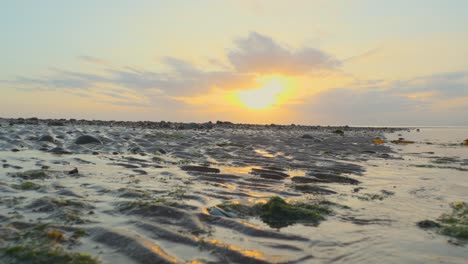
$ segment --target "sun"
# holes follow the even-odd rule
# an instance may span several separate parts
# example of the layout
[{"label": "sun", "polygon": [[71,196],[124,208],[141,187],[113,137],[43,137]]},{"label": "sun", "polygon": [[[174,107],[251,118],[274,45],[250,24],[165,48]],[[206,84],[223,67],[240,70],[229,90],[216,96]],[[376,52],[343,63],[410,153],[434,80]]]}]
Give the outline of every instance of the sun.
[{"label": "sun", "polygon": [[288,85],[288,80],[286,77],[278,76],[265,76],[267,77],[258,78],[257,80],[262,86],[256,89],[244,91],[239,91],[236,96],[239,103],[245,107],[255,110],[262,110],[271,109],[276,104],[281,101],[281,96],[285,91],[285,89]]}]

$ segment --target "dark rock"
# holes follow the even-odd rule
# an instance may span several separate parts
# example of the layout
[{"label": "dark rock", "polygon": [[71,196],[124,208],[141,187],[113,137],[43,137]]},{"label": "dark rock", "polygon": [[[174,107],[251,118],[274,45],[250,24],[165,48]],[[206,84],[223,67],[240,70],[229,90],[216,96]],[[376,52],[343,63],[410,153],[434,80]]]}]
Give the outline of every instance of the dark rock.
[{"label": "dark rock", "polygon": [[214,127],[213,123],[209,122],[207,123],[205,123],[200,126],[204,129],[212,129]]},{"label": "dark rock", "polygon": [[278,180],[282,180],[288,177],[289,177],[289,175],[285,173],[279,171],[263,169],[257,169],[253,168],[250,173],[250,174],[257,175],[263,178],[270,179]]},{"label": "dark rock", "polygon": [[38,141],[44,141],[53,143],[55,142],[55,138],[51,135],[44,135],[40,137]]},{"label": "dark rock", "polygon": [[77,168],[75,168],[67,173],[70,175],[77,174],[79,173],[79,172]]},{"label": "dark rock", "polygon": [[15,148],[15,149],[10,150],[13,152],[19,152],[21,150]]},{"label": "dark rock", "polygon": [[157,151],[162,154],[167,154],[167,151],[166,150],[162,148],[158,148]]},{"label": "dark rock", "polygon": [[359,181],[348,177],[342,176],[337,175],[329,173],[313,173],[309,176],[312,176],[318,179],[319,181],[324,182],[332,182],[348,184],[357,184],[361,183]]},{"label": "dark rock", "polygon": [[65,124],[63,122],[59,121],[51,121],[46,125],[51,126],[65,126]]},{"label": "dark rock", "polygon": [[315,178],[309,177],[300,176],[296,176],[291,178],[291,181],[295,183],[314,183],[321,182],[321,181]]},{"label": "dark rock", "polygon": [[122,166],[123,167],[131,169],[135,169],[140,168],[139,166],[125,163],[113,163],[112,165]]},{"label": "dark rock", "polygon": [[417,224],[418,227],[425,229],[436,228],[440,228],[441,226],[440,224],[434,221],[430,220],[422,220],[424,221],[419,221]]},{"label": "dark rock", "polygon": [[216,168],[213,168],[202,166],[184,165],[186,166],[181,166],[181,169],[185,171],[205,172],[208,173],[220,173],[220,170]]},{"label": "dark rock", "polygon": [[72,154],[72,152],[68,150],[64,149],[60,147],[57,147],[52,149],[48,152],[50,152],[54,154]]},{"label": "dark rock", "polygon": [[87,144],[102,144],[102,142],[97,138],[90,135],[82,135],[75,140],[75,144],[80,144],[78,145]]},{"label": "dark rock", "polygon": [[333,133],[341,135],[344,135],[344,131],[339,129],[336,129],[338,130],[333,131]]},{"label": "dark rock", "polygon": [[304,134],[301,138],[306,139],[314,139],[314,137],[308,134]]}]

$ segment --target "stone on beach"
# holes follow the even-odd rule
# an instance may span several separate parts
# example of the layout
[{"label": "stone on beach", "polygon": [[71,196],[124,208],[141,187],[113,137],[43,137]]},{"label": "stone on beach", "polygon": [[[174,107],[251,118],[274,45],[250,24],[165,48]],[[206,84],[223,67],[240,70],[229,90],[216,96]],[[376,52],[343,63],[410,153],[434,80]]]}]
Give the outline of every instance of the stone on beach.
[{"label": "stone on beach", "polygon": [[82,135],[75,140],[75,144],[81,145],[84,144],[102,144],[101,140],[93,136],[89,135]]},{"label": "stone on beach", "polygon": [[216,168],[212,168],[204,166],[197,166],[187,165],[185,166],[181,166],[181,169],[185,171],[205,172],[208,173],[220,173],[220,170]]},{"label": "stone on beach", "polygon": [[39,141],[44,141],[53,143],[55,142],[55,138],[51,135],[45,135],[41,136],[38,140]]}]

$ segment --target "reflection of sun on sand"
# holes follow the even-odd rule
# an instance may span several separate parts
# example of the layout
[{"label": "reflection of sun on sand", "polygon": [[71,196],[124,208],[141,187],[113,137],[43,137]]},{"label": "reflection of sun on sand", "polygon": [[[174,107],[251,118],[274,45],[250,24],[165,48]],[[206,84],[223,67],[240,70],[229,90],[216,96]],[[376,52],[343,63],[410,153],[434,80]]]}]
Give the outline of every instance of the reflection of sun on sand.
[{"label": "reflection of sun on sand", "polygon": [[264,110],[272,108],[275,104],[279,103],[283,99],[282,96],[286,93],[286,89],[290,84],[290,80],[288,78],[280,76],[268,76],[257,79],[259,80],[257,81],[263,85],[259,88],[253,90],[241,91],[236,94],[236,101],[242,105],[248,108],[256,110]]}]

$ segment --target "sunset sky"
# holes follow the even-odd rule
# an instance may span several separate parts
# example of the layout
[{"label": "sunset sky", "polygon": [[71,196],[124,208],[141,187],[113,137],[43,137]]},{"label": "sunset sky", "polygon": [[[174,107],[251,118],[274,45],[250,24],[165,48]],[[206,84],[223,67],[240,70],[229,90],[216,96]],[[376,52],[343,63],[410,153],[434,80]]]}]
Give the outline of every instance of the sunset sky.
[{"label": "sunset sky", "polygon": [[345,0],[339,1],[317,0],[263,1],[259,0],[127,1],[122,0],[38,1],[2,1],[0,11],[0,117],[77,118],[115,120],[191,121],[200,122],[223,120],[247,123],[346,125],[468,125],[468,0]]}]

